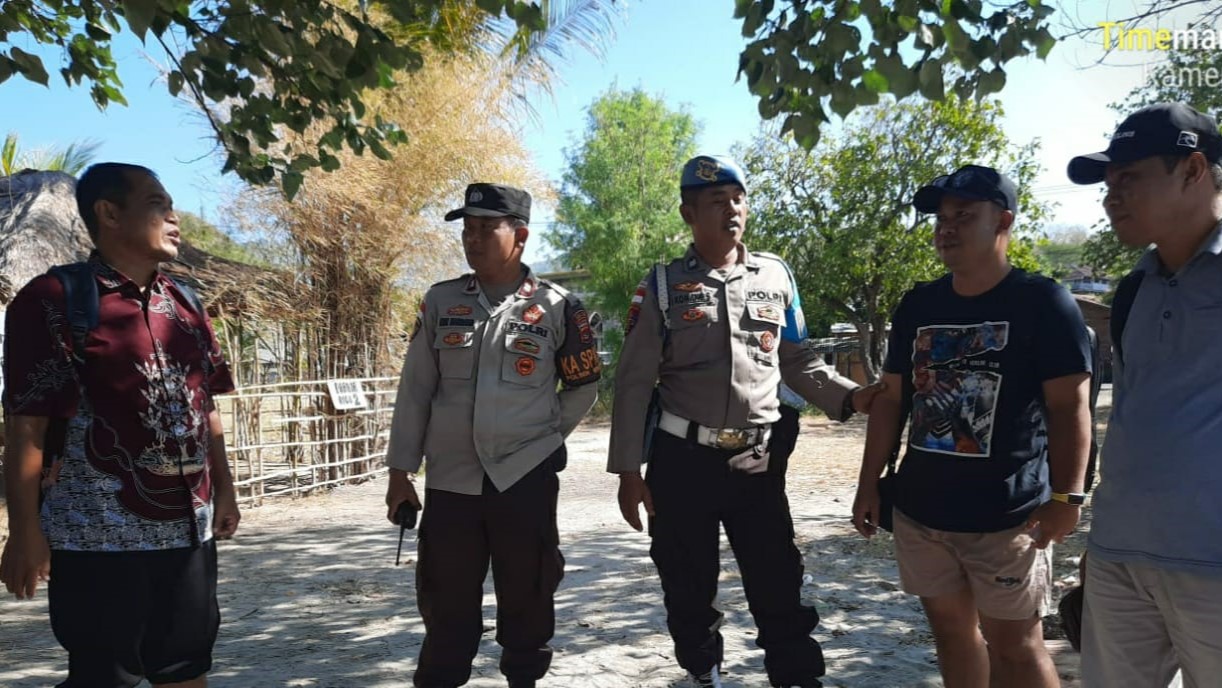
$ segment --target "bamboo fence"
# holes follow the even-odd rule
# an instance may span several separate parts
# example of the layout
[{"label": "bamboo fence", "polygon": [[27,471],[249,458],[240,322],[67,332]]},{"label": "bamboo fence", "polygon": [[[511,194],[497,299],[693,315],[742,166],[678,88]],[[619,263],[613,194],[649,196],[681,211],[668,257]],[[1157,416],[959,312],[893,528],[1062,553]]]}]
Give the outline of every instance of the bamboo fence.
[{"label": "bamboo fence", "polygon": [[365,409],[335,410],[326,380],[282,383],[242,387],[232,394],[217,397],[216,401],[224,423],[228,453],[239,503],[259,506],[267,498],[306,495],[320,489],[371,479],[385,471],[384,460],[397,381],[393,376],[344,380],[361,383],[367,402]]}]

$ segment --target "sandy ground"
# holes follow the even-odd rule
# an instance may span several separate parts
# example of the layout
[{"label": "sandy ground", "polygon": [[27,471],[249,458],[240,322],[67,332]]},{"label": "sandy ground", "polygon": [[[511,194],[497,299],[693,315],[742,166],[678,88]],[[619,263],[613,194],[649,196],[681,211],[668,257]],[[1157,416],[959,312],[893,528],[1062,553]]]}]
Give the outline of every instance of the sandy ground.
[{"label": "sandy ground", "polygon": [[[397,530],[383,519],[383,479],[304,499],[273,502],[246,511],[238,539],[222,543],[220,596],[223,618],[210,685],[221,688],[298,686],[337,688],[407,686],[424,632],[415,606],[413,566],[394,567]],[[841,425],[806,417],[805,430],[789,469],[788,488],[800,548],[807,566],[804,596],[824,617],[816,632],[828,659],[826,686],[840,688],[911,688],[940,685],[931,637],[917,601],[899,591],[889,535],[866,542],[851,529],[849,515],[864,432],[863,420]],[[647,538],[622,523],[613,497],[617,479],[603,472],[608,425],[587,423],[570,438],[570,466],[562,476],[560,529],[568,569],[557,598],[556,654],[550,674],[539,685],[558,688],[676,688],[689,685],[675,663]],[[64,673],[67,661],[50,632],[44,589],[31,601],[0,600],[0,686],[23,688],[53,685]],[[732,556],[724,545],[720,606],[726,613],[726,688],[767,687],[762,662]],[[485,597],[486,634],[469,686],[484,688],[505,685],[497,670],[493,598]],[[1076,686],[1077,657],[1059,637],[1054,616],[1044,626],[1066,686]],[[1058,583],[1071,582],[1083,543],[1080,533],[1055,552]],[[414,562],[415,539],[409,534],[403,557]]]}]

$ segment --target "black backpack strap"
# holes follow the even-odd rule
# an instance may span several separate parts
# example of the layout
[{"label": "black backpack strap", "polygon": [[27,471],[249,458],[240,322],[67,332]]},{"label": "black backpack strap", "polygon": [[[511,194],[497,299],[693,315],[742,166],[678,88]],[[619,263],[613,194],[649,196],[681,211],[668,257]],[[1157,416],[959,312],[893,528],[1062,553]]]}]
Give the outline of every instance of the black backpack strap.
[{"label": "black backpack strap", "polygon": [[1090,427],[1090,442],[1085,479],[1085,491],[1090,493],[1096,476],[1098,449],[1096,414],[1097,402],[1102,383],[1102,364],[1098,336],[1095,330],[1088,326],[1087,331],[1092,362],[1092,375],[1089,395]]},{"label": "black backpack strap", "polygon": [[1122,339],[1126,323],[1145,275],[1145,271],[1138,269],[1130,272],[1121,280],[1116,289],[1111,306],[1110,331],[1115,358],[1123,364],[1123,346]]},{"label": "black backpack strap", "polygon": [[176,278],[170,277],[172,283],[186,299],[188,303],[196,313],[201,316],[206,315],[205,307],[201,299],[196,291],[182,280]]},{"label": "black backpack strap", "polygon": [[99,298],[96,278],[93,265],[87,262],[54,266],[48,272],[60,280],[64,291],[66,312],[71,331],[73,354],[78,364],[84,363],[85,343],[89,332],[97,327],[99,319]]}]

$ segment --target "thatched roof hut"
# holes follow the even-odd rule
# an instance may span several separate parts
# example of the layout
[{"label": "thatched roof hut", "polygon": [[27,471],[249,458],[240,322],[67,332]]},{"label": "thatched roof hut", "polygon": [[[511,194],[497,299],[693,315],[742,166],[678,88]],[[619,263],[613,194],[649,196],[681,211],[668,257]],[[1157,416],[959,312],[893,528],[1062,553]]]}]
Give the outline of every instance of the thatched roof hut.
[{"label": "thatched roof hut", "polygon": [[[65,173],[27,170],[8,177],[0,177],[0,306],[5,305],[20,287],[52,266],[87,259],[93,244],[77,210],[74,196],[75,178]],[[247,314],[259,317],[273,317],[294,312],[291,275],[214,256],[183,242],[178,260],[164,266],[165,270],[198,290],[212,312],[221,311],[231,315]]]}]

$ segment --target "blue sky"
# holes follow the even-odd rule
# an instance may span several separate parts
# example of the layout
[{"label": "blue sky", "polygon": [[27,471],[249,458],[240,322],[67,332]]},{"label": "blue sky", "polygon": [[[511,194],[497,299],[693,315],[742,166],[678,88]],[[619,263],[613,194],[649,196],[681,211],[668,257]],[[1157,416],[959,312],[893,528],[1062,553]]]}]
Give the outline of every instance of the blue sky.
[{"label": "blue sky", "polygon": [[[571,146],[586,124],[584,108],[613,84],[624,89],[639,87],[691,112],[703,125],[702,150],[725,153],[736,142],[748,139],[760,125],[754,100],[743,83],[735,83],[738,54],[744,43],[732,14],[733,0],[638,0],[626,4],[626,12],[604,60],[576,53],[559,67],[562,82],[549,100],[541,96],[535,104],[540,120],[523,124],[523,136],[541,171],[558,182],[564,168],[564,148]],[[119,159],[143,163],[157,170],[181,208],[216,218],[226,189],[235,179],[219,175],[221,164],[202,121],[168,95],[138,43],[129,36],[114,46],[130,107],[114,106],[99,113],[84,89],[67,89],[54,71],[59,57],[42,51],[52,77],[50,89],[14,78],[0,86],[0,132],[17,131],[24,147],[38,148],[86,138],[102,140],[99,159]],[[1038,136],[1043,142],[1041,159],[1046,170],[1036,185],[1037,196],[1060,204],[1052,219],[1055,223],[1091,225],[1100,218],[1097,190],[1070,186],[1063,172],[1071,155],[1102,149],[1117,117],[1106,105],[1123,98],[1144,76],[1137,62],[1158,57],[1152,53],[1122,56],[1134,64],[1091,66],[1103,53],[1098,39],[1059,44],[1045,63],[1032,58],[1006,66],[1010,77],[1002,97],[1007,113],[1005,131],[1019,144]],[[1123,12],[1127,1],[1110,5],[1114,17]],[[1083,17],[1079,21],[1095,21],[1103,17]],[[30,51],[37,46],[16,44]]]}]

